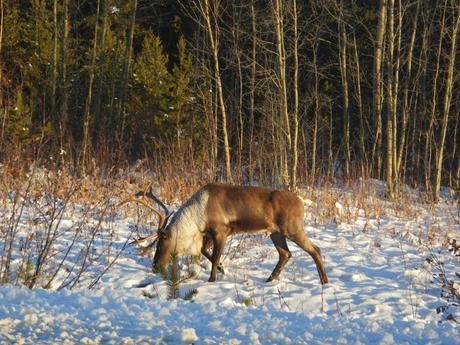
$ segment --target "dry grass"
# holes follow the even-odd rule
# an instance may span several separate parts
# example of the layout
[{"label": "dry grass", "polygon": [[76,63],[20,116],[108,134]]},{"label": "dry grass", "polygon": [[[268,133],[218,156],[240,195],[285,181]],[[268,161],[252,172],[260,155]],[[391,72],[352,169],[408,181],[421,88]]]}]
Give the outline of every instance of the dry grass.
[{"label": "dry grass", "polygon": [[[134,230],[138,236],[145,236],[156,229],[157,218],[144,207],[132,204],[117,208],[118,202],[152,185],[158,196],[168,205],[181,204],[201,186],[215,179],[214,173],[206,166],[195,166],[192,161],[179,164],[172,160],[165,164],[150,166],[145,160],[124,169],[110,169],[103,171],[94,168],[91,175],[77,176],[71,169],[51,170],[41,168],[38,164],[18,159],[0,167],[0,207],[9,210],[0,216],[0,241],[7,244],[0,253],[2,261],[0,275],[17,278],[20,272],[25,277],[30,269],[30,258],[42,257],[45,262],[37,271],[37,263],[33,262],[32,270],[36,270],[42,281],[47,282],[65,265],[64,261],[52,267],[46,262],[58,256],[55,236],[63,236],[62,231],[74,231],[79,239],[87,244],[82,250],[89,255],[96,236],[108,237],[107,250],[111,250],[112,243],[110,225],[104,220],[111,215],[121,215],[135,220],[136,225]],[[378,222],[387,215],[419,221],[424,209],[430,209],[431,217],[426,236],[429,243],[442,242],[447,247],[454,228],[459,222],[459,212],[452,212],[449,218],[449,226],[442,228],[437,221],[439,215],[435,204],[426,202],[423,194],[408,190],[390,202],[386,200],[382,183],[374,180],[357,179],[349,182],[347,187],[337,187],[327,183],[319,187],[305,189],[300,194],[313,202],[308,207],[307,215],[316,224],[342,223],[353,224],[359,217]],[[260,237],[243,236],[234,239],[237,243],[225,254],[230,258],[248,250],[264,239]],[[19,251],[22,261],[18,272],[6,272],[12,268],[4,263],[11,261],[13,255],[7,246]],[[73,219],[77,212],[80,222],[71,228],[63,229],[59,227],[63,214]],[[79,260],[80,276],[88,269],[88,262],[83,255]],[[24,217],[23,210],[28,209],[29,217]],[[33,285],[29,275],[27,285]],[[46,234],[40,238],[37,233]],[[68,246],[78,246],[73,242]],[[70,283],[76,284],[78,279]]]},{"label": "dry grass", "polygon": [[378,220],[388,213],[385,208],[385,200],[380,197],[372,190],[368,188],[364,188],[359,182],[346,189],[342,187],[334,187],[329,184],[326,184],[320,187],[310,188],[305,191],[301,194],[308,199],[312,200],[313,204],[309,206],[308,212],[311,216],[316,224],[324,225],[330,223],[354,223],[360,215],[364,215],[368,219],[374,219]]}]

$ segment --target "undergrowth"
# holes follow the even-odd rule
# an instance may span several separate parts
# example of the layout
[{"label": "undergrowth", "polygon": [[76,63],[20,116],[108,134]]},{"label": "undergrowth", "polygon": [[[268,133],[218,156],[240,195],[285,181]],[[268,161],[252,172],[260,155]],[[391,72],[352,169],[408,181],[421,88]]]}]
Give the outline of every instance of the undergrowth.
[{"label": "undergrowth", "polygon": [[196,277],[196,273],[189,271],[182,275],[179,266],[179,260],[177,255],[172,255],[171,260],[171,264],[167,268],[159,267],[158,272],[163,280],[165,281],[168,289],[167,298],[170,299],[176,299],[191,300],[195,297],[198,292],[197,289],[191,289],[183,294],[181,293],[180,288],[184,283]]},{"label": "undergrowth", "polygon": [[[426,260],[431,267],[431,271],[433,279],[432,283],[440,288],[441,305],[436,308],[437,313],[442,315],[443,320],[456,322],[460,324],[460,320],[456,320],[453,315],[453,311],[460,306],[460,268],[456,267],[452,271],[448,271],[444,262],[441,258],[441,249],[436,252],[432,250]],[[455,257],[460,258],[460,244],[457,243],[456,239],[450,239],[448,245],[448,252]]]},{"label": "undergrowth", "polygon": [[[166,164],[155,170],[144,161],[140,161],[124,169],[93,170],[93,174],[81,176],[68,169],[45,169],[36,164],[0,165],[0,283],[20,284],[30,288],[41,287],[55,289],[96,286],[104,274],[109,270],[125,248],[126,242],[122,245],[116,243],[117,231],[114,227],[114,221],[120,217],[131,219],[137,224],[133,229],[141,236],[149,235],[156,225],[156,218],[145,208],[137,206],[119,208],[117,203],[152,184],[158,196],[169,205],[179,205],[201,186],[213,180],[214,176],[205,169],[198,175],[193,170]],[[320,226],[356,223],[358,218],[365,218],[364,232],[374,231],[386,217],[395,217],[417,222],[426,222],[420,227],[428,230],[415,239],[405,238],[406,234],[391,234],[412,242],[410,244],[424,243],[435,248],[440,245],[458,257],[459,249],[458,241],[453,235],[459,224],[460,212],[449,206],[448,227],[443,229],[439,224],[440,212],[437,205],[426,199],[423,193],[404,187],[402,193],[392,200],[386,199],[384,182],[370,179],[358,179],[345,185],[334,185],[330,183],[303,188],[298,193],[308,200],[306,207],[306,220]],[[436,253],[426,259],[432,266],[434,283],[440,286],[445,303],[438,308],[444,318],[448,319],[451,309],[458,307],[460,272],[446,272],[446,266]],[[192,299],[197,290],[180,291],[185,282],[194,277],[192,273],[181,274],[177,264],[177,258],[173,258],[173,265],[159,273],[168,286],[168,298]],[[225,258],[230,260],[266,239],[258,235],[245,235],[228,241],[239,241],[226,251]],[[158,295],[145,292],[146,297],[153,297]],[[448,200],[451,206],[455,206],[456,200]]]}]

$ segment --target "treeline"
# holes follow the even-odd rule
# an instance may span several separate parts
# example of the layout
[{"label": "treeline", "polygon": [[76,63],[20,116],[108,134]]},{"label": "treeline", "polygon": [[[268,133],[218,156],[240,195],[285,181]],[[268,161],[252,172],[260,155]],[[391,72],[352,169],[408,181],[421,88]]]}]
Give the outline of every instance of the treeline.
[{"label": "treeline", "polygon": [[294,187],[301,183],[315,183],[324,178],[372,177],[386,180],[388,195],[398,194],[400,182],[422,187],[438,199],[441,183],[459,189],[460,178],[459,129],[460,92],[458,45],[460,24],[460,3],[456,0],[425,1],[421,0],[340,1],[256,0],[165,0],[161,1],[139,0],[1,0],[0,54],[1,118],[0,152],[5,163],[18,153],[22,159],[46,152],[45,159],[58,164],[72,164],[81,174],[95,166],[114,166],[146,157],[155,167],[170,166],[171,170],[188,169],[229,181],[247,182],[256,179],[269,184]]}]

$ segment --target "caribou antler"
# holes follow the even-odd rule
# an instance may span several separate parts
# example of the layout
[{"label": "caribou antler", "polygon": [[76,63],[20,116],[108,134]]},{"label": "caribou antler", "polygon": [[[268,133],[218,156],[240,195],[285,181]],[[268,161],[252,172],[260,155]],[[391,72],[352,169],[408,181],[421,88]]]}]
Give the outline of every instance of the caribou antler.
[{"label": "caribou antler", "polygon": [[[153,194],[153,190],[150,184],[144,191],[140,191],[134,195],[137,197],[141,196],[145,196],[148,197],[153,200],[165,211],[166,215],[166,217],[168,217],[170,213],[168,209],[165,205],[158,197]],[[149,189],[149,191],[148,192],[145,190]]]},{"label": "caribou antler", "polygon": [[158,232],[154,232],[154,233],[145,237],[141,237],[133,240],[130,244],[133,244],[140,245],[145,242],[148,241],[152,240],[155,242],[158,238]]},{"label": "caribou antler", "polygon": [[[158,232],[156,232],[148,236],[139,238],[132,241],[130,244],[135,244],[142,248],[140,250],[140,255],[143,256],[147,254],[154,246],[156,243],[158,239]],[[144,247],[141,245],[146,241],[150,241],[148,240],[153,240],[153,242],[148,245]]]},{"label": "caribou antler", "polygon": [[[150,235],[133,240],[130,244],[135,244],[141,246],[144,242],[153,240],[153,242],[147,246],[142,248],[141,255],[145,255],[155,244],[158,239],[160,233],[164,228],[171,214],[168,209],[159,198],[154,195],[152,190],[151,185],[149,185],[146,189],[135,194],[135,196],[129,197],[118,204],[119,207],[129,202],[135,202],[140,204],[144,206],[154,212],[159,218],[158,231],[153,233]],[[165,214],[162,213],[147,202],[141,199],[140,196],[145,196],[153,200],[164,210]],[[147,192],[147,188],[150,190]]]},{"label": "caribou antler", "polygon": [[[142,256],[146,255],[155,244],[158,239],[158,231],[157,231],[145,237],[141,237],[133,240],[130,244],[135,244],[141,247],[141,251],[140,255]],[[157,214],[159,218],[159,230],[162,229],[162,225],[165,223],[164,215],[143,200],[133,197],[129,197],[118,204],[117,206],[121,206],[129,202],[134,202],[139,203],[151,210]],[[154,241],[146,247],[142,247],[142,245],[144,242],[152,240]]]},{"label": "caribou antler", "polygon": [[162,229],[165,223],[166,219],[166,217],[159,211],[149,204],[143,200],[136,197],[129,197],[118,204],[118,206],[121,206],[129,202],[136,202],[148,208],[158,215],[159,219],[159,229]]}]

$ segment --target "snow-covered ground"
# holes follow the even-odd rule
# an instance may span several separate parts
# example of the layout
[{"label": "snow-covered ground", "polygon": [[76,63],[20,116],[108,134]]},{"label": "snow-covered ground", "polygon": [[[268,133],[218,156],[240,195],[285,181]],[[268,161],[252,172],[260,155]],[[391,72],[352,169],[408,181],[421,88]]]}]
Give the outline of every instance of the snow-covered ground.
[{"label": "snow-covered ground", "polygon": [[[279,281],[268,283],[264,282],[277,262],[278,255],[270,240],[260,235],[234,236],[227,245],[224,259],[225,275],[219,274],[217,282],[208,283],[210,265],[203,257],[200,264],[181,260],[182,274],[191,269],[196,275],[179,286],[182,297],[193,288],[198,292],[191,301],[180,299],[168,300],[168,285],[162,278],[151,273],[151,258],[139,256],[135,247],[126,244],[129,237],[137,232],[138,226],[145,232],[145,225],[139,225],[134,212],[118,211],[114,208],[99,218],[81,207],[67,208],[55,227],[44,226],[31,205],[25,207],[17,234],[25,240],[32,231],[56,231],[57,237],[42,280],[45,284],[64,257],[64,263],[47,289],[35,288],[31,290],[13,282],[0,286],[0,344],[190,344],[460,344],[459,278],[460,255],[451,239],[460,240],[458,203],[441,201],[435,208],[418,204],[406,205],[410,211],[403,212],[394,204],[378,201],[383,208],[375,214],[356,202],[347,205],[346,198],[332,203],[336,213],[331,219],[320,219],[325,207],[320,199],[306,208],[305,232],[322,249],[330,284],[321,287],[313,260],[293,243],[288,243],[293,254]],[[19,271],[22,250],[19,244],[10,269]],[[0,209],[5,225],[12,210],[5,205]],[[90,249],[86,262],[82,265],[86,247]],[[17,280],[27,279],[23,269]],[[77,282],[74,278],[83,265],[81,275]],[[439,277],[451,284],[443,287]],[[342,195],[353,192],[343,190]],[[73,240],[74,245],[66,252]],[[51,217],[45,213],[41,217]]]}]

